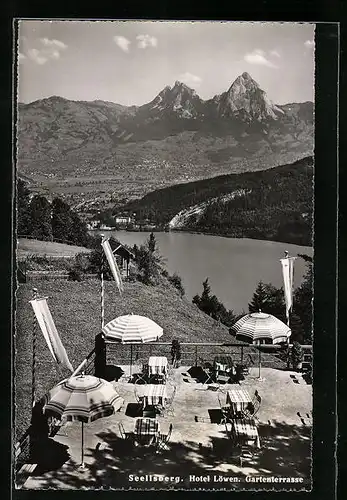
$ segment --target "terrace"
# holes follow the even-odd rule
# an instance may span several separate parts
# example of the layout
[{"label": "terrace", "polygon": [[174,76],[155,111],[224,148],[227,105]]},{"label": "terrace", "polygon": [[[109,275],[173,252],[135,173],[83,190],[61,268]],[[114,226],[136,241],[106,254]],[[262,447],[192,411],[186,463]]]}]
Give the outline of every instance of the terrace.
[{"label": "terrace", "polygon": [[[257,367],[251,367],[246,379],[236,384],[203,384],[191,376],[190,365],[170,370],[168,383],[174,384],[177,389],[173,403],[173,414],[157,417],[161,432],[166,434],[172,424],[172,433],[166,447],[157,452],[149,448],[135,447],[122,437],[118,428],[121,422],[126,432],[133,431],[136,418],[135,407],[135,384],[129,382],[130,365],[121,365],[120,378],[112,382],[125,402],[122,410],[109,417],[99,419],[85,426],[85,469],[78,467],[81,459],[81,425],[78,421],[64,424],[55,435],[43,444],[42,460],[22,487],[26,489],[41,489],[136,488],[140,489],[159,488],[198,488],[211,489],[216,488],[243,489],[252,488],[251,478],[276,476],[295,478],[298,482],[290,484],[290,488],[309,489],[310,473],[310,448],[312,417],[312,388],[299,373],[275,368],[262,368],[260,379]],[[219,398],[225,398],[226,389],[245,387],[251,394],[257,389],[262,398],[257,424],[261,447],[253,456],[240,465],[227,434],[227,427],[222,421]],[[284,489],[284,484],[276,482],[266,485],[266,489]],[[132,366],[132,374],[139,372],[140,366]],[[137,482],[134,477],[141,477]]]}]

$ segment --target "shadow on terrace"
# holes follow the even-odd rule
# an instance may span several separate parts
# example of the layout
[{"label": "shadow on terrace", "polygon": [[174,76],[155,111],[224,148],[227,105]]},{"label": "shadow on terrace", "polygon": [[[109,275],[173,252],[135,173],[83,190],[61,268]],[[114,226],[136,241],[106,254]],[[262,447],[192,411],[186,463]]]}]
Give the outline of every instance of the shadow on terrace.
[{"label": "shadow on terrace", "polygon": [[[86,447],[87,464],[85,469],[78,468],[77,464],[69,461],[62,465],[67,456],[66,447],[51,440],[51,454],[48,447],[41,456],[42,462],[31,481],[30,489],[94,489],[103,488],[166,489],[203,488],[254,489],[254,483],[245,482],[245,477],[255,475],[287,477],[295,476],[304,478],[304,482],[288,484],[268,483],[265,489],[310,489],[306,479],[310,474],[310,426],[289,425],[283,422],[273,421],[271,426],[262,423],[258,426],[262,447],[250,458],[246,460],[241,469],[239,460],[234,453],[224,427],[220,425],[218,434],[210,438],[205,445],[193,441],[169,442],[168,449],[157,453],[149,448],[136,447],[113,432],[103,431],[96,433],[101,445],[99,449]],[[160,481],[129,481],[129,475],[147,475],[172,477],[171,481],[164,483]],[[229,483],[218,481],[219,475],[239,477],[239,482]],[[190,482],[191,475],[198,476],[210,476],[210,482]],[[57,459],[55,464],[47,459],[48,455]],[[50,465],[51,471],[46,470]]]}]

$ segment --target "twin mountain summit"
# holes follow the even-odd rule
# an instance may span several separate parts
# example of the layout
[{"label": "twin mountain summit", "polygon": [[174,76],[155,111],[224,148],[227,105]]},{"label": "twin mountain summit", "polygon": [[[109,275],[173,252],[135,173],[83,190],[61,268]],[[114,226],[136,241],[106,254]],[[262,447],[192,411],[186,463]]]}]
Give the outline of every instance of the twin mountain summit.
[{"label": "twin mountain summit", "polygon": [[57,175],[71,173],[82,175],[91,171],[116,173],[130,166],[137,166],[139,176],[148,170],[165,178],[165,167],[168,180],[176,181],[183,171],[192,178],[211,177],[218,174],[267,168],[312,154],[313,146],[313,102],[275,105],[246,71],[234,81],[228,90],[207,100],[201,99],[194,89],[177,80],[173,87],[167,86],[150,102],[140,106],[127,106],[105,101],[74,101],[54,96],[18,106],[18,157],[19,169],[24,173],[39,171],[52,172]]},{"label": "twin mountain summit", "polygon": [[105,101],[74,101],[54,96],[18,106],[17,134],[18,140],[18,172],[23,179],[52,193],[65,193],[70,204],[88,216],[93,212],[108,211],[111,215],[123,210],[138,212],[159,224],[181,229],[221,234],[230,236],[277,240],[307,245],[311,245],[311,232],[314,123],[312,102],[275,104],[248,73],[243,73],[233,82],[228,90],[207,100],[201,99],[194,89],[177,80],[173,86],[167,86],[150,102],[140,106],[127,106]]}]

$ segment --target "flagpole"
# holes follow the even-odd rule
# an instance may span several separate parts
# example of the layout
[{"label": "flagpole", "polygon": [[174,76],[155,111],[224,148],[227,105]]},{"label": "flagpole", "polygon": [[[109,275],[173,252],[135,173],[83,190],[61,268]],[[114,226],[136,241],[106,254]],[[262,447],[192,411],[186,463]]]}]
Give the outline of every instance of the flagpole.
[{"label": "flagpole", "polygon": [[[104,325],[104,251],[102,251],[101,260],[101,329],[103,329]],[[101,234],[102,240],[103,243],[104,235],[105,234]]]},{"label": "flagpole", "polygon": [[[35,405],[36,395],[36,342],[37,338],[36,331],[36,318],[34,313],[33,327],[32,342],[32,407],[33,409]],[[33,294],[33,300],[37,299],[38,292],[37,288],[32,288]]]},{"label": "flagpole", "polygon": [[[287,369],[291,368],[290,367],[290,344],[289,337],[287,337]],[[288,328],[290,328],[290,309],[287,310],[287,306],[286,308],[287,324]],[[284,252],[284,258],[288,259],[288,263],[289,261],[289,253],[286,249]]]}]

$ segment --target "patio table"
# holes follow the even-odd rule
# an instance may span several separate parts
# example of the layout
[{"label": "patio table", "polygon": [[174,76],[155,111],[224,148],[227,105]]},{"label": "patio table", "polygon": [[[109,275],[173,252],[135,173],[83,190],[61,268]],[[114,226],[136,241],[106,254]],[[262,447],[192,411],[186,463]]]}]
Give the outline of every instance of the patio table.
[{"label": "patio table", "polygon": [[149,358],[148,367],[148,371],[150,376],[155,375],[166,375],[167,371],[168,361],[166,357],[162,356],[152,356],[150,357]]},{"label": "patio table", "polygon": [[231,405],[231,406],[235,412],[241,412],[246,409],[248,405],[252,402],[252,399],[247,390],[243,389],[233,389],[228,391],[227,392],[226,403]]},{"label": "patio table", "polygon": [[166,385],[148,384],[144,385],[138,385],[138,395],[139,399],[143,399],[143,407],[150,406],[165,405],[165,401],[167,398],[167,394]]},{"label": "patio table", "polygon": [[248,419],[234,419],[233,422],[233,430],[235,437],[240,444],[251,444],[260,449],[260,441],[257,427],[256,426],[254,420]]}]

